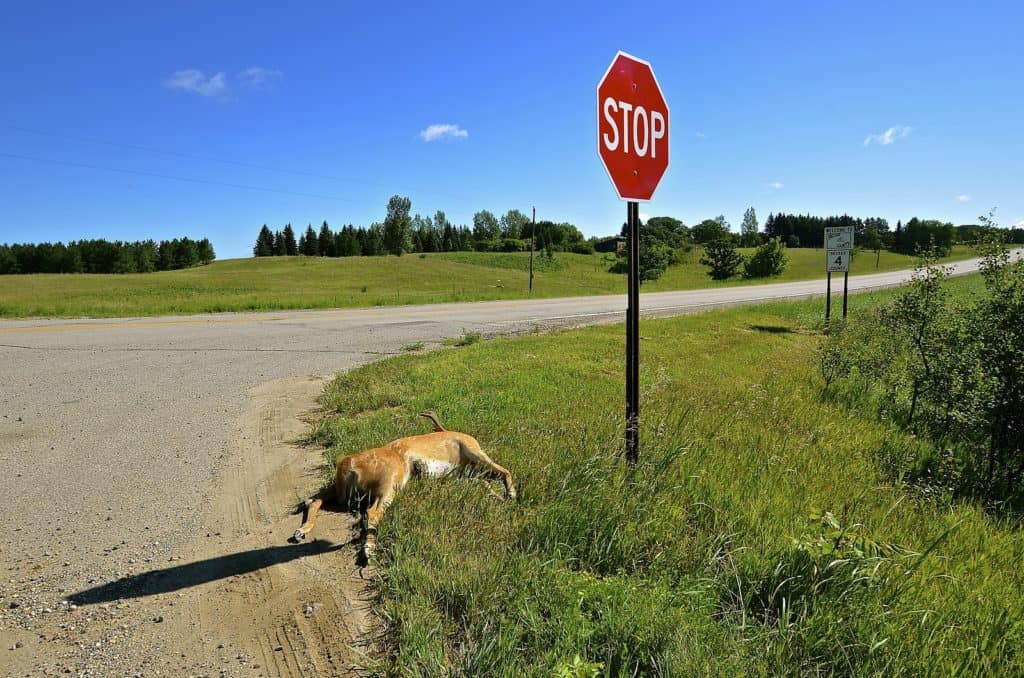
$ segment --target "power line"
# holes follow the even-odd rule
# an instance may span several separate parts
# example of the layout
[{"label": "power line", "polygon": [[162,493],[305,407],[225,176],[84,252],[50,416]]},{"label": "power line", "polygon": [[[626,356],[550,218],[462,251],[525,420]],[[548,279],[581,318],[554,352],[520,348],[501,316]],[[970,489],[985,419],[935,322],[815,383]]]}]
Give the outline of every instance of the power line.
[{"label": "power line", "polygon": [[4,152],[0,152],[0,156],[19,160],[111,172],[159,178],[176,181],[191,183],[213,185],[248,190],[304,197],[309,197],[354,203],[358,201],[352,199],[328,195],[295,191],[212,180],[200,179],[170,175],[146,171],[103,166],[86,163],[40,158]]},{"label": "power line", "polygon": [[195,155],[148,146],[126,143],[91,137],[84,137],[62,133],[56,133],[14,125],[0,125],[8,129],[30,134],[68,140],[85,143],[89,143],[137,151],[141,151],[205,162],[213,162],[266,171],[325,179],[345,183],[354,183],[377,187],[384,187],[380,183],[337,177],[314,172],[290,169],[208,156]]}]

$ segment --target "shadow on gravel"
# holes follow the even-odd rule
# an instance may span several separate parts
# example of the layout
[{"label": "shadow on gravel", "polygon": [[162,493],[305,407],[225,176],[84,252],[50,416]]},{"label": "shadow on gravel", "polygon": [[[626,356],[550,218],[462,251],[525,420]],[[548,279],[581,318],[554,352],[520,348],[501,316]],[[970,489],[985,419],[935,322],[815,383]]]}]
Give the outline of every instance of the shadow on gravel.
[{"label": "shadow on gravel", "polygon": [[227,555],[124,577],[109,583],[78,592],[68,597],[70,602],[80,605],[110,602],[126,598],[135,598],[166,593],[257,570],[312,555],[317,555],[341,549],[342,545],[323,540],[315,540],[306,544],[269,547]]}]

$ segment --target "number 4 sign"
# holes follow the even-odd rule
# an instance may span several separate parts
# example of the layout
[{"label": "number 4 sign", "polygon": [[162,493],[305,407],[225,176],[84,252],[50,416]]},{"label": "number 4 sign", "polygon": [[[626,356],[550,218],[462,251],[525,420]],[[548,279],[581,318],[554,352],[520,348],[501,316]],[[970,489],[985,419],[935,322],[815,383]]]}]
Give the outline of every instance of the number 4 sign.
[{"label": "number 4 sign", "polygon": [[850,264],[850,250],[827,250],[827,272],[849,272]]}]

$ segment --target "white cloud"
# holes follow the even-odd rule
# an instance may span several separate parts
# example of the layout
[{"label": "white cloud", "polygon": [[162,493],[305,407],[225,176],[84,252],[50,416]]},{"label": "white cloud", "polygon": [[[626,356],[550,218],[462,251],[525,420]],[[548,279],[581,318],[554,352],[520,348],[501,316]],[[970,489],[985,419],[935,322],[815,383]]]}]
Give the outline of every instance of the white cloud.
[{"label": "white cloud", "polygon": [[956,200],[959,202],[964,203],[968,202],[972,199],[970,195],[963,194],[956,196]]},{"label": "white cloud", "polygon": [[650,215],[647,213],[639,212],[638,215],[640,220],[644,222],[648,221],[650,219]]},{"label": "white cloud", "polygon": [[707,136],[703,133],[698,131],[697,133],[696,131],[696,137],[700,139],[705,139],[706,137]]},{"label": "white cloud", "polygon": [[1024,219],[1022,219],[1016,222],[1011,226],[1014,228],[1024,228]]},{"label": "white cloud", "polygon": [[784,187],[783,183],[779,181],[775,181],[768,184],[769,187],[778,190]]},{"label": "white cloud", "polygon": [[455,124],[432,124],[420,132],[420,137],[426,142],[434,141],[445,137],[460,138],[468,137],[468,131]]},{"label": "white cloud", "polygon": [[879,134],[871,134],[866,137],[863,143],[864,146],[868,146],[873,142],[883,145],[890,145],[897,139],[903,138],[910,134],[912,128],[908,126],[896,126],[890,128]]},{"label": "white cloud", "polygon": [[277,69],[271,69],[260,67],[251,67],[237,74],[237,79],[244,85],[254,88],[258,88],[267,87],[282,79],[283,75],[282,71]]},{"label": "white cloud", "polygon": [[163,83],[166,87],[195,93],[205,97],[214,97],[225,92],[227,85],[226,77],[223,72],[219,72],[207,78],[202,71],[195,69],[178,70]]}]

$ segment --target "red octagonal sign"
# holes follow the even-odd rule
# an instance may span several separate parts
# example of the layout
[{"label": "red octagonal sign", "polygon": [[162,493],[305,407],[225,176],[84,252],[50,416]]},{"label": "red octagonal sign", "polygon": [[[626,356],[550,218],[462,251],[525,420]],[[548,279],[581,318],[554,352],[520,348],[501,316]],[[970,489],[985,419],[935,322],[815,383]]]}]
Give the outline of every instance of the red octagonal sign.
[{"label": "red octagonal sign", "polygon": [[669,110],[650,64],[619,51],[597,86],[598,151],[605,168],[621,199],[633,201],[647,201],[651,199],[669,163]]}]

